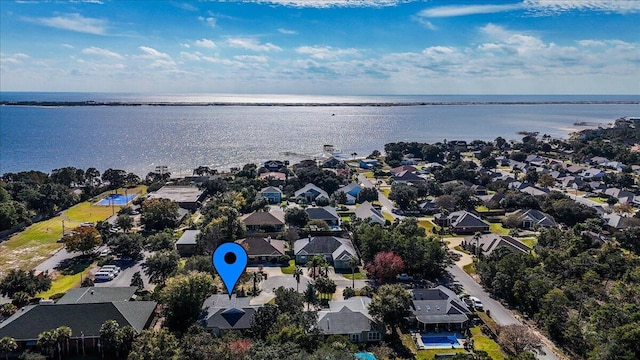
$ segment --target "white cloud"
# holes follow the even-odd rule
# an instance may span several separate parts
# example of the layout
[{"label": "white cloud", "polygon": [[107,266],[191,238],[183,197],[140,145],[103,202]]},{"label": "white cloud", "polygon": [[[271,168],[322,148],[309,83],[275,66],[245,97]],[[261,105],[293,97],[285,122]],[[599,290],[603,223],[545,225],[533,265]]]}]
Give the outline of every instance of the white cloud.
[{"label": "white cloud", "polygon": [[207,39],[202,38],[204,39],[198,40],[197,39],[194,43],[194,45],[199,47],[213,49],[217,47],[215,43],[211,40]]},{"label": "white cloud", "polygon": [[145,54],[143,55],[138,56],[139,58],[152,59],[170,59],[169,55],[165,53],[163,53],[153,48],[145,46],[140,46],[139,49]]},{"label": "white cloud", "polygon": [[522,8],[522,4],[503,4],[501,5],[455,5],[434,7],[423,10],[418,13],[419,17],[435,18],[440,17],[452,17],[493,13],[510,11]]},{"label": "white cloud", "polygon": [[18,64],[22,63],[22,60],[30,58],[29,55],[22,53],[18,53],[10,54],[0,53],[0,63],[5,63]]},{"label": "white cloud", "polygon": [[246,49],[254,51],[281,51],[281,48],[271,43],[267,43],[263,44],[259,43],[256,39],[246,38],[230,38],[227,40],[227,44],[232,47]]},{"label": "white cloud", "polygon": [[634,0],[524,0],[525,7],[534,12],[538,12],[542,15],[550,14],[574,10],[583,11],[599,11],[621,13],[634,13],[640,11],[640,1]]},{"label": "white cloud", "polygon": [[337,59],[342,56],[350,56],[359,55],[359,50],[352,48],[345,49],[335,48],[328,46],[301,46],[296,49],[297,53],[310,55],[312,58],[324,60]]},{"label": "white cloud", "polygon": [[185,59],[188,60],[195,61],[199,61],[201,60],[201,56],[202,54],[198,52],[192,53],[184,52],[180,52],[180,57]]},{"label": "white cloud", "polygon": [[125,58],[121,55],[115,52],[109,50],[96,47],[88,47],[90,48],[86,48],[81,51],[83,54],[92,55],[114,58],[119,59]]},{"label": "white cloud", "polygon": [[422,17],[418,16],[415,17],[415,18],[419,23],[425,27],[430,30],[437,30],[438,28],[430,21]]},{"label": "white cloud", "polygon": [[208,17],[204,18],[206,17],[199,16],[198,19],[199,21],[203,22],[208,26],[212,28],[215,28],[217,23],[217,19],[216,18],[212,16]]},{"label": "white cloud", "polygon": [[418,0],[253,0],[253,2],[271,4],[301,8],[320,8],[343,7],[384,7],[395,6],[399,4],[412,2]]},{"label": "white cloud", "polygon": [[73,49],[74,47],[73,45],[64,43],[65,44],[61,44],[62,47],[70,49]]},{"label": "white cloud", "polygon": [[279,28],[278,31],[279,32],[286,35],[292,35],[297,34],[297,31],[293,30],[291,30],[283,28]]},{"label": "white cloud", "polygon": [[255,62],[264,63],[268,62],[268,58],[265,56],[245,55],[236,55],[238,56],[234,56],[234,59],[241,61]]},{"label": "white cloud", "polygon": [[106,20],[94,18],[85,17],[77,13],[73,13],[71,14],[61,15],[47,18],[43,17],[39,18],[24,18],[26,21],[50,27],[67,30],[98,35],[104,35],[106,32],[108,23]]}]

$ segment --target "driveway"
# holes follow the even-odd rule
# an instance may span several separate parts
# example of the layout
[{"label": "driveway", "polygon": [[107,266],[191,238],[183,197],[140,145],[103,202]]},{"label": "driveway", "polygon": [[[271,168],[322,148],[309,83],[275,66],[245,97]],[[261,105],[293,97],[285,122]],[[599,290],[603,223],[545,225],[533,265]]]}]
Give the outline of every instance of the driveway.
[{"label": "driveway", "polygon": [[[140,272],[144,283],[145,289],[151,290],[156,286],[149,283],[149,278],[144,272],[144,266],[143,268],[144,258],[147,254],[143,254],[143,258],[136,261],[117,261],[117,264],[121,269],[120,273],[111,281],[98,282],[94,283],[96,287],[129,287],[132,279],[135,272]],[[98,271],[100,267],[96,267],[94,273]]]},{"label": "driveway", "polygon": [[[392,202],[380,191],[378,191],[378,200],[382,206],[384,210],[390,214],[394,219],[399,218],[401,219],[405,217],[399,216],[393,213],[394,206]],[[375,188],[375,185],[367,178],[362,174],[358,174],[358,179],[362,186],[366,188]]]}]

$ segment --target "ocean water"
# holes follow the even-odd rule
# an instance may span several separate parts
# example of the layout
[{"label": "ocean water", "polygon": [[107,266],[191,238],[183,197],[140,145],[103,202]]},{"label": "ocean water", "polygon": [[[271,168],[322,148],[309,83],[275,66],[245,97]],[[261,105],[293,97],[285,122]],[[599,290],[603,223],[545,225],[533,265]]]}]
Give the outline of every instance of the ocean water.
[{"label": "ocean water", "polygon": [[[332,144],[349,156],[352,152],[364,157],[375,149],[382,151],[385,143],[403,141],[433,142],[446,140],[492,140],[499,136],[509,139],[520,139],[519,131],[536,131],[556,137],[566,137],[577,128],[575,122],[587,122],[604,126],[620,117],[640,115],[639,96],[423,96],[383,96],[354,97],[262,95],[179,95],[10,93],[0,93],[1,101],[81,101],[155,103],[185,103],[190,106],[0,106],[0,174],[33,169],[47,172],[63,166],[95,167],[102,171],[110,167],[145,175],[159,165],[166,165],[172,173],[188,173],[197,166],[204,165],[220,169],[273,159],[296,161],[305,158],[321,157],[323,145]],[[371,104],[408,104],[428,103],[433,105],[407,106],[371,106]],[[225,103],[234,106],[197,106],[193,103]],[[582,103],[586,101],[611,103]]]}]

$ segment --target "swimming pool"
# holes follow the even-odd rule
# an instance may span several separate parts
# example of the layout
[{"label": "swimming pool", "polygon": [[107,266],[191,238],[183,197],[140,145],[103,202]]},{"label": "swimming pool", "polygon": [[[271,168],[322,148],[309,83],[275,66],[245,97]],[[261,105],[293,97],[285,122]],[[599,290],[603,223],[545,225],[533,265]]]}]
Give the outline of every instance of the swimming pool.
[{"label": "swimming pool", "polygon": [[459,346],[460,344],[455,336],[452,335],[448,336],[426,335],[421,335],[421,339],[425,347],[442,347]]},{"label": "swimming pool", "polygon": [[138,195],[136,194],[129,194],[125,196],[126,195],[120,194],[112,194],[99,201],[96,205],[105,206],[112,206],[110,205],[121,206],[125,205],[128,203]]},{"label": "swimming pool", "polygon": [[376,360],[375,356],[371,353],[365,352],[355,353],[355,358],[358,360]]}]

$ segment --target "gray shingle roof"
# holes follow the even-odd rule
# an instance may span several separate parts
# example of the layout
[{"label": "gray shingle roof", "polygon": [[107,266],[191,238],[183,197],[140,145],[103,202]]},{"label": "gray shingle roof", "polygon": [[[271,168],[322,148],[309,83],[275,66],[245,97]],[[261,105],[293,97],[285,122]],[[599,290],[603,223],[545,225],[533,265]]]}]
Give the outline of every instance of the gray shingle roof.
[{"label": "gray shingle roof", "polygon": [[182,235],[176,243],[176,245],[196,245],[197,241],[196,240],[201,231],[199,230],[185,230]]},{"label": "gray shingle roof", "polygon": [[340,255],[344,250],[354,255],[356,255],[353,245],[349,239],[325,236],[321,236],[317,237],[313,237],[310,239],[306,238],[297,240],[294,244],[294,255],[322,255],[335,254]]},{"label": "gray shingle roof", "polygon": [[324,207],[312,207],[305,209],[306,213],[308,214],[309,220],[335,220],[340,218],[337,213],[333,207],[328,206]]},{"label": "gray shingle roof", "polygon": [[250,328],[251,322],[258,307],[249,305],[250,298],[238,298],[234,296],[230,299],[224,294],[217,294],[211,296],[205,300],[202,307],[203,311],[202,322],[205,327],[210,329],[217,328],[222,330],[239,329],[246,329]]},{"label": "gray shingle roof", "polygon": [[272,214],[273,213],[263,211],[253,212],[255,213],[248,214],[242,217],[242,221],[247,225],[253,226],[266,225],[284,225],[284,223],[277,217]]},{"label": "gray shingle roof", "polygon": [[235,241],[239,244],[245,248],[248,255],[251,256],[261,256],[284,255],[284,240],[271,239],[267,239],[256,237],[251,237]]},{"label": "gray shingle roof", "polygon": [[345,306],[337,312],[327,312],[319,315],[318,326],[324,334],[345,334],[360,333],[365,331],[369,331],[375,328],[375,325],[371,319],[361,312],[355,312]]},{"label": "gray shingle roof", "polygon": [[95,303],[119,301],[128,301],[133,297],[137,289],[136,287],[82,287],[68,290],[64,296],[58,300],[57,305],[65,304],[84,303]]},{"label": "gray shingle roof", "polygon": [[443,286],[439,286],[431,289],[417,289],[413,290],[414,299],[412,303],[412,311],[414,315],[419,322],[428,324],[443,323],[460,323],[468,320],[467,314],[471,313],[467,306],[449,289]]},{"label": "gray shingle roof", "polygon": [[12,337],[17,340],[35,340],[40,333],[63,326],[69,326],[75,335],[82,333],[88,337],[99,336],[99,329],[106,320],[116,320],[120,326],[130,325],[138,332],[143,330],[152,316],[156,307],[156,302],[148,301],[127,301],[120,302],[42,305],[28,306],[20,310],[0,325],[0,338],[6,336]]}]

